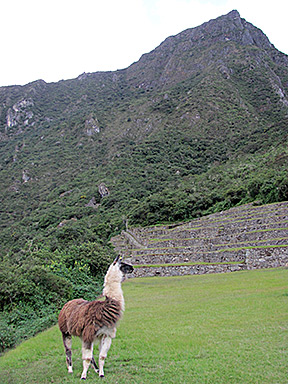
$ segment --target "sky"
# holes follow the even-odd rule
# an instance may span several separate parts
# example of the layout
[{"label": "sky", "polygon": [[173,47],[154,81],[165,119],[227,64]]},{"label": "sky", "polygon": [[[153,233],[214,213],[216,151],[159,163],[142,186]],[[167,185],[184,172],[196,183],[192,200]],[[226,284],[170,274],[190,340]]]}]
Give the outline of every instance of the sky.
[{"label": "sky", "polygon": [[277,49],[288,55],[287,22],[288,0],[282,0],[89,0],[0,0],[0,12],[1,16],[0,29],[0,50],[1,54],[0,69],[0,86],[13,85],[23,85],[36,80],[41,79],[49,83],[77,77],[84,72],[111,71],[125,68],[140,59],[141,55],[151,51],[169,36],[175,35],[186,29],[198,26],[205,22],[227,13],[234,9],[238,10],[241,17],[262,30]]}]

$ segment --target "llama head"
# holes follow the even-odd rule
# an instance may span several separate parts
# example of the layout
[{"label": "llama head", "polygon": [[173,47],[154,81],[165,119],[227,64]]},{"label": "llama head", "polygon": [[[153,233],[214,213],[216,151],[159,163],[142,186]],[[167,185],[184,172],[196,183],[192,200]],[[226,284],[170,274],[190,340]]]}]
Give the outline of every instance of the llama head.
[{"label": "llama head", "polygon": [[124,263],[122,260],[122,258],[119,254],[114,261],[113,263],[120,264],[119,270],[125,275],[133,272],[134,268],[130,264]]},{"label": "llama head", "polygon": [[110,266],[105,276],[104,283],[103,295],[119,301],[121,306],[121,310],[124,311],[124,306],[125,308],[123,293],[121,288],[121,284],[124,279],[126,274],[133,272],[133,267],[130,265],[122,262],[120,255],[118,255],[114,261]]},{"label": "llama head", "polygon": [[108,284],[117,283],[121,283],[125,277],[126,274],[131,273],[132,273],[134,269],[131,265],[127,264],[122,261],[122,258],[119,254],[110,266],[106,274],[104,282],[104,286],[105,288]]}]

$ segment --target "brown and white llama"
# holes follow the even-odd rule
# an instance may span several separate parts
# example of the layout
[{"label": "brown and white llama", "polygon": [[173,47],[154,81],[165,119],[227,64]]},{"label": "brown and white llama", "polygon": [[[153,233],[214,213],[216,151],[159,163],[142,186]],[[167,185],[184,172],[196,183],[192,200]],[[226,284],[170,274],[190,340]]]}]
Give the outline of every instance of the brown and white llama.
[{"label": "brown and white llama", "polygon": [[[61,331],[66,354],[66,360],[69,373],[72,373],[72,354],[71,350],[72,340],[72,336],[77,336],[81,338],[82,342],[82,349],[83,369],[81,379],[86,379],[88,369],[91,362],[94,369],[100,377],[104,377],[104,362],[111,345],[112,339],[116,337],[116,327],[125,309],[124,298],[121,285],[126,273],[130,273],[134,270],[131,265],[123,263],[119,255],[110,266],[105,276],[103,294],[104,300],[87,301],[83,299],[75,299],[66,303],[60,312],[58,320],[58,324]],[[99,341],[99,370],[93,356],[93,343],[98,339]]]}]

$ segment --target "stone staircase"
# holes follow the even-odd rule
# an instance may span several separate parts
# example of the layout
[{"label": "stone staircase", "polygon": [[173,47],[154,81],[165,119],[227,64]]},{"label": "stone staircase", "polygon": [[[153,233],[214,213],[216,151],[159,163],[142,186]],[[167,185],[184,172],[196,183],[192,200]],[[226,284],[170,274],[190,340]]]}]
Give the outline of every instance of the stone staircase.
[{"label": "stone staircase", "polygon": [[118,252],[122,254],[125,259],[134,265],[135,269],[132,277],[153,276],[163,276],[227,272],[246,269],[265,268],[284,266],[288,263],[288,202],[283,202],[262,206],[256,206],[249,204],[234,208],[224,212],[217,213],[188,222],[169,225],[154,226],[142,228],[138,227],[132,228],[111,239],[112,244]]}]

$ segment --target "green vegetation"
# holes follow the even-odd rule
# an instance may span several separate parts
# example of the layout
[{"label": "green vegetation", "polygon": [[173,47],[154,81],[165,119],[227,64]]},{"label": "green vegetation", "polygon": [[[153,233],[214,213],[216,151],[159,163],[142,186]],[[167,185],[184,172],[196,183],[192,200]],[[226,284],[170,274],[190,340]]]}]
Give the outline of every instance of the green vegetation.
[{"label": "green vegetation", "polygon": [[[126,310],[105,364],[105,383],[175,383],[175,379],[181,384],[187,383],[204,384],[210,383],[233,384],[285,384],[287,380],[287,302],[288,298],[287,281],[288,269],[273,269],[269,270],[248,271],[226,274],[162,278],[149,278],[128,280],[123,286],[126,303]],[[68,375],[65,361],[65,356],[60,333],[57,327],[53,327],[5,354],[0,359],[1,380],[2,384],[51,383],[78,383],[82,372],[81,346],[78,339],[73,339],[74,374]],[[94,383],[99,380],[94,371],[90,368],[87,380]]]}]

